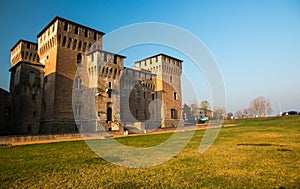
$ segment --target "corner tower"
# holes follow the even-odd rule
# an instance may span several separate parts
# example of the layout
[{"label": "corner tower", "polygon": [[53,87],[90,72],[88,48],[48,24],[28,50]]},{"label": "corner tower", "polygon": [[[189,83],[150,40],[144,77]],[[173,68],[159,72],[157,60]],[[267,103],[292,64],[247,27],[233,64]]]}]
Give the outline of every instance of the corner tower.
[{"label": "corner tower", "polygon": [[13,123],[13,128],[11,128],[12,133],[17,134],[37,134],[39,131],[40,120],[41,104],[44,71],[43,73],[44,64],[39,63],[39,58],[37,54],[37,44],[33,42],[21,40],[11,49],[11,61],[12,67],[9,71],[11,72],[10,90],[12,97],[12,117],[14,118]]},{"label": "corner tower", "polygon": [[182,98],[181,93],[181,85],[182,63],[183,61],[173,57],[161,53],[145,59],[135,62],[136,67],[143,69],[149,70],[154,74],[156,74],[156,91],[157,99],[160,99],[164,105],[161,108],[161,113],[162,121],[161,126],[162,128],[167,127],[176,127],[180,125],[182,120],[181,111]]},{"label": "corner tower", "polygon": [[102,50],[102,38],[104,33],[73,22],[60,17],[56,17],[37,35],[38,39],[38,54],[40,58],[40,62],[46,67],[44,69],[45,73],[43,97],[42,102],[41,133],[73,132],[76,128],[72,108],[72,93],[73,83],[78,64],[82,64],[85,57],[84,55],[93,44],[98,41]]}]

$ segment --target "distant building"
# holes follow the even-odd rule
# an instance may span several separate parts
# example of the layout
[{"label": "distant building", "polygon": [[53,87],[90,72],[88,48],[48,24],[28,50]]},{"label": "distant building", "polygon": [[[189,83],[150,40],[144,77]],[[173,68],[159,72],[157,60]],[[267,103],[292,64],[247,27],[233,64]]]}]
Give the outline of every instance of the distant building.
[{"label": "distant building", "polygon": [[10,93],[9,92],[5,90],[0,88],[0,125],[0,135],[6,135],[11,133],[12,132],[11,130],[12,122],[11,109],[12,105]]},{"label": "distant building", "polygon": [[198,106],[197,104],[193,104],[189,105],[184,104],[183,110],[184,112],[184,120],[187,121],[191,122],[193,119],[196,122],[201,119],[205,117],[210,118],[214,117],[213,116],[213,111],[207,108],[203,108]]},{"label": "distant building", "polygon": [[[124,56],[102,50],[102,38],[104,33],[59,17],[55,17],[37,36],[38,43],[21,40],[11,49],[11,73],[10,90],[11,102],[11,115],[14,119],[10,128],[13,134],[62,133],[81,131],[99,131],[101,124],[106,131],[121,131],[125,125],[139,125],[145,129],[153,127],[159,123],[159,127],[177,127],[181,122],[181,84],[182,60],[163,54],[159,54],[136,62],[134,68],[124,68]],[[79,99],[87,97],[94,102],[95,109],[87,109],[86,101]],[[98,120],[87,127],[83,120]],[[114,101],[116,94],[120,99]],[[152,101],[156,102],[154,107]],[[116,86],[119,92],[117,95]]]}]

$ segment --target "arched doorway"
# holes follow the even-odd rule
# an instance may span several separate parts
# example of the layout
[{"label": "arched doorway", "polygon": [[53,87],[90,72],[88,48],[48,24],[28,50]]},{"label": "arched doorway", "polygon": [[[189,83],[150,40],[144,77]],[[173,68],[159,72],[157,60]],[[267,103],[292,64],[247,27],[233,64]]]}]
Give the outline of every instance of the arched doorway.
[{"label": "arched doorway", "polygon": [[107,107],[107,121],[112,121],[112,108],[111,107]]}]

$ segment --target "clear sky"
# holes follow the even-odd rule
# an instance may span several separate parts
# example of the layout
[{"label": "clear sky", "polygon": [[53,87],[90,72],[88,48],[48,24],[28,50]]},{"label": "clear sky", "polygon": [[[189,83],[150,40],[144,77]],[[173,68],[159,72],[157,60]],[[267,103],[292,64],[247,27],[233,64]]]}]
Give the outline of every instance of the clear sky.
[{"label": "clear sky", "polygon": [[[37,42],[36,35],[57,15],[73,21],[107,33],[127,25],[142,22],[161,22],[178,26],[194,34],[210,49],[220,68],[225,82],[227,111],[234,111],[248,107],[251,100],[259,96],[264,96],[270,99],[275,114],[279,113],[281,106],[281,111],[294,110],[300,110],[300,1],[278,0],[256,0],[216,1],[212,0],[178,1],[174,0],[166,1],[155,0],[147,1],[81,1],[42,1],[0,0],[0,23],[1,27],[0,38],[0,61],[1,65],[0,74],[0,88],[9,89],[10,49],[20,38]],[[128,64],[137,59],[141,59],[157,53],[157,48],[147,54],[138,54],[132,49],[124,52],[128,59]],[[207,99],[209,95],[204,92],[201,98]],[[185,60],[184,66],[188,71],[189,63]],[[186,97],[184,102],[191,102],[194,100]],[[204,82],[203,91],[208,88]],[[206,81],[202,77],[200,80]]]}]

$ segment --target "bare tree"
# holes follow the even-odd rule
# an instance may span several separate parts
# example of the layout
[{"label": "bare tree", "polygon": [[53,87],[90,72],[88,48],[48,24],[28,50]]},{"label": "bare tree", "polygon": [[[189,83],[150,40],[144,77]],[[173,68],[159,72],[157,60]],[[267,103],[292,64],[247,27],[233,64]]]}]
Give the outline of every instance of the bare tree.
[{"label": "bare tree", "polygon": [[226,115],[226,111],[225,108],[223,108],[215,106],[214,109],[214,118],[217,119],[224,119],[225,115]]},{"label": "bare tree", "polygon": [[252,114],[250,108],[246,108],[243,110],[243,114],[242,117],[245,118],[251,117]]},{"label": "bare tree", "polygon": [[243,112],[241,110],[237,110],[235,113],[235,117],[239,119],[243,117]]},{"label": "bare tree", "polygon": [[251,101],[249,108],[249,111],[255,116],[261,117],[265,117],[269,115],[272,111],[271,105],[269,99],[266,98],[261,96]]}]

